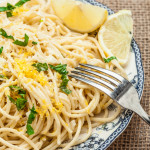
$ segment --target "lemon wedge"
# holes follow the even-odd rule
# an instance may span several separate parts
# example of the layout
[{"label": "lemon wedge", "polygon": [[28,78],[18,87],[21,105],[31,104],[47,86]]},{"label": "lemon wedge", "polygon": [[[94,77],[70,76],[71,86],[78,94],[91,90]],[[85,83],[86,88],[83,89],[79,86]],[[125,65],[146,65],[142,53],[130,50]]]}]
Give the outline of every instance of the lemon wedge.
[{"label": "lemon wedge", "polygon": [[64,23],[67,27],[73,30],[78,32],[85,33],[91,32],[95,30],[101,26],[105,21],[107,18],[108,14],[107,10],[104,9],[100,7],[91,5],[92,4],[83,3],[78,1],[72,0],[52,0],[52,6],[56,14]]},{"label": "lemon wedge", "polygon": [[100,46],[106,55],[107,57],[112,56],[112,55],[117,57],[118,60],[121,65],[125,65],[128,61],[130,49],[131,42],[133,35],[133,21],[131,11],[127,10],[122,10],[117,13],[109,16],[107,20],[104,24],[100,29],[98,34],[98,38],[100,45]]}]

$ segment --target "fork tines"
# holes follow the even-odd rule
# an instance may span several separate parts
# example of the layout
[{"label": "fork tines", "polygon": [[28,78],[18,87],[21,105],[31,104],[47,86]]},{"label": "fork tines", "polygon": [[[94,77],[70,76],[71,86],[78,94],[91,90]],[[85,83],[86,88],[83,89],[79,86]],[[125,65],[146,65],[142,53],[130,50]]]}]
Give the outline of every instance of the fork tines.
[{"label": "fork tines", "polygon": [[[112,97],[112,92],[119,86],[122,81],[123,83],[125,79],[119,75],[111,71],[107,70],[106,69],[91,65],[87,64],[78,64],[82,67],[76,67],[75,69],[79,71],[71,71],[72,75],[71,73],[69,76],[74,78],[85,83],[86,83],[99,89],[111,97]],[[92,80],[89,80],[90,79]]]}]

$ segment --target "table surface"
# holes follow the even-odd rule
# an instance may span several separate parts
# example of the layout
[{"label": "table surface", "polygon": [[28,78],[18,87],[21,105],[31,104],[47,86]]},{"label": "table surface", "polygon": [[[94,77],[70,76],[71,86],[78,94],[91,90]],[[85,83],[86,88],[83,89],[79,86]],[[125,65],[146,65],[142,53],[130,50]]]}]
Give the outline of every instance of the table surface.
[{"label": "table surface", "polygon": [[[134,22],[134,37],[137,42],[139,46],[141,51],[144,70],[145,75],[145,79],[144,90],[142,98],[141,103],[144,109],[150,114],[150,0],[96,0],[106,5],[110,8],[116,12],[123,9],[128,9],[132,11]],[[127,150],[146,150],[150,149],[150,127],[145,123],[135,114],[132,119],[128,127],[127,128],[116,140],[108,149],[109,150],[122,150],[120,149]]]}]

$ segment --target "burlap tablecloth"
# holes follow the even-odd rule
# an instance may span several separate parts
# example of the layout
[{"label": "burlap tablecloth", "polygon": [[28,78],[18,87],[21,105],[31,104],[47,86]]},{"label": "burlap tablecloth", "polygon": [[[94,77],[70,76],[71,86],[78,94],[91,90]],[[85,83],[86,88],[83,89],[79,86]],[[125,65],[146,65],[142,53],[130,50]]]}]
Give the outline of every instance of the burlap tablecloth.
[{"label": "burlap tablecloth", "polygon": [[[124,9],[128,9],[132,11],[134,22],[134,37],[138,44],[140,48],[142,56],[143,64],[145,75],[145,81],[144,90],[142,98],[141,103],[144,109],[150,114],[150,0],[96,0],[106,5],[110,8],[116,12],[119,10]],[[150,127],[145,123],[136,115],[135,114],[127,128],[116,140],[108,149],[109,150],[138,150],[150,150]]]}]

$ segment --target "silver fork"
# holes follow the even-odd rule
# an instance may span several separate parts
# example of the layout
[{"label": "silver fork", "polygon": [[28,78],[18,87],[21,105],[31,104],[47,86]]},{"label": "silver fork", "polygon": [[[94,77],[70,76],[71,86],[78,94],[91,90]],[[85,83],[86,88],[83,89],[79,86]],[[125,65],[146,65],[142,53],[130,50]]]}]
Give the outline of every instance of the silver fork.
[{"label": "silver fork", "polygon": [[[137,114],[149,125],[150,125],[150,117],[144,110],[140,104],[140,100],[138,96],[138,94],[136,90],[130,82],[121,76],[116,73],[113,72],[99,67],[87,64],[78,64],[82,67],[76,67],[75,69],[79,71],[72,71],[70,75],[69,76],[76,79],[88,84],[102,91],[107,94],[110,98],[114,100],[120,105],[124,108],[127,109],[131,110]],[[92,71],[95,70],[99,72]]]}]

